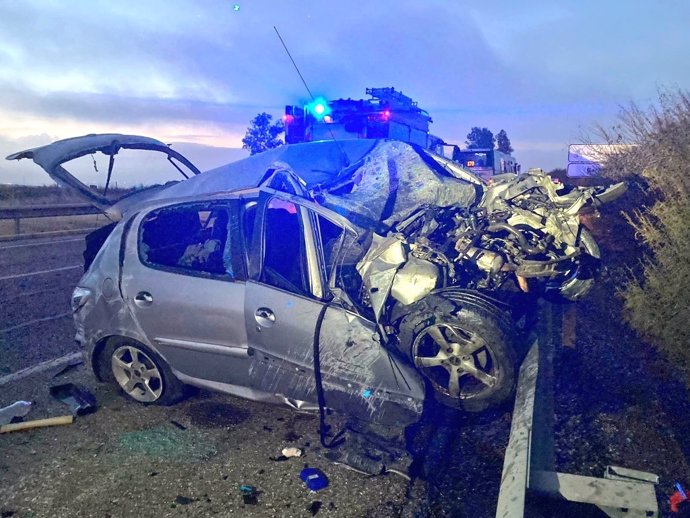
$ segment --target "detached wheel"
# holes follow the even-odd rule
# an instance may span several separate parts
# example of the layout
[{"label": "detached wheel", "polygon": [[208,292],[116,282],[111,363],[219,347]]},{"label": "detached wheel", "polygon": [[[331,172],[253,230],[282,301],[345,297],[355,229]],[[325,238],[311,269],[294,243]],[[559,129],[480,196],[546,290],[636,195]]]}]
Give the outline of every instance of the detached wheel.
[{"label": "detached wheel", "polygon": [[516,380],[516,356],[509,337],[496,318],[478,308],[463,306],[441,297],[433,296],[419,302],[420,308],[405,316],[400,325],[399,346],[426,379],[438,400],[447,405],[473,412],[478,412],[503,403],[511,396]]},{"label": "detached wheel", "polygon": [[106,380],[115,383],[129,397],[139,402],[147,404],[172,405],[183,399],[185,395],[185,386],[173,374],[169,367],[158,355],[142,344],[133,340],[121,338],[111,339],[101,355],[102,369]]}]

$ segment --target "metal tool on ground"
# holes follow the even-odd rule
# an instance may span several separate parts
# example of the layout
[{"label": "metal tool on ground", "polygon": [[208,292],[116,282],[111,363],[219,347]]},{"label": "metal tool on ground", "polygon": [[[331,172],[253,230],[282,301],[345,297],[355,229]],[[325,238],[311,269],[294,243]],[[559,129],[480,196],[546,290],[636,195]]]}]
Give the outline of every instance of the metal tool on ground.
[{"label": "metal tool on ground", "polygon": [[78,416],[85,415],[94,412],[97,408],[96,398],[84,387],[80,385],[71,383],[57,385],[50,388],[50,392],[51,396],[68,405],[72,410],[73,415]]},{"label": "metal tool on ground", "polygon": [[74,418],[72,415],[64,415],[66,416],[61,416],[44,419],[35,420],[9,424],[0,426],[0,434],[36,428],[70,424],[73,422]]}]

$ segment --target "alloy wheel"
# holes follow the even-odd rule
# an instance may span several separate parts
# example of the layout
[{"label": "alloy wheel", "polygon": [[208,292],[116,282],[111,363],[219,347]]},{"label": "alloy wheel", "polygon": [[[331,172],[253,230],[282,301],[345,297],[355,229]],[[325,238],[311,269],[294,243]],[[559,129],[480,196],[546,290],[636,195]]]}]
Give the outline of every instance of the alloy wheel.
[{"label": "alloy wheel", "polygon": [[426,327],[417,335],[412,348],[413,362],[430,381],[436,390],[450,397],[460,399],[470,399],[492,389],[498,382],[498,367],[488,343],[479,335],[468,331],[455,324],[443,323],[436,323]]},{"label": "alloy wheel", "polygon": [[138,348],[130,345],[126,345],[116,348],[111,357],[111,365],[113,374],[120,387],[132,398],[141,402],[153,402],[159,399],[163,390],[163,378],[157,366],[150,356]]}]

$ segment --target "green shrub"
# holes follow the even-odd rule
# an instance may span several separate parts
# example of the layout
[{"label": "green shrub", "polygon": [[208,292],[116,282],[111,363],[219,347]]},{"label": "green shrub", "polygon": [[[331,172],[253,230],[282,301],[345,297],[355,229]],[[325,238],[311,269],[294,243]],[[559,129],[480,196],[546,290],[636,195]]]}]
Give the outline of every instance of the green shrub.
[{"label": "green shrub", "polygon": [[627,319],[640,334],[686,368],[690,380],[690,95],[682,92],[661,92],[657,104],[645,110],[633,105],[623,111],[618,126],[600,132],[609,143],[636,143],[635,148],[610,158],[606,165],[605,174],[616,178],[625,177],[645,187],[644,204],[628,211],[626,217],[646,249],[640,268],[635,268],[636,274],[630,273],[621,291]]}]

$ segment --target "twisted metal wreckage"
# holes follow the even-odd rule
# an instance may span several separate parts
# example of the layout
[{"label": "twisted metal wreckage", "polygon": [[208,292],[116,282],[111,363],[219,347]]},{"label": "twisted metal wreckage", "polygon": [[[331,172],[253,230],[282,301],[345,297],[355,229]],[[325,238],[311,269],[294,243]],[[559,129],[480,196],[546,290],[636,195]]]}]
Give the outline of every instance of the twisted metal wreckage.
[{"label": "twisted metal wreckage", "polygon": [[[278,402],[302,409],[328,407],[367,419],[393,423],[399,430],[419,418],[425,396],[432,393],[443,403],[473,412],[508,399],[515,385],[517,358],[513,339],[525,294],[577,301],[592,287],[600,259],[596,243],[578,219],[582,207],[604,203],[623,192],[623,183],[603,189],[556,185],[542,170],[495,176],[487,183],[451,161],[411,144],[388,140],[327,141],[284,146],[202,173],[185,158],[160,141],[143,137],[111,134],[79,137],[11,155],[8,159],[31,158],[60,184],[72,188],[101,209],[114,223],[87,238],[87,270],[73,297],[79,339],[100,378],[115,381],[135,400],[171,402],[170,389],[183,382],[257,400]],[[220,248],[226,270],[203,276],[225,281],[223,289],[233,294],[211,291],[219,296],[194,308],[195,319],[175,336],[164,336],[159,321],[169,321],[170,314],[155,317],[156,276],[174,275],[181,313],[193,307],[181,301],[195,292],[200,275],[180,276],[197,259],[189,257],[169,268],[147,268],[149,244],[142,243],[146,222],[190,204],[210,208],[226,203],[231,223],[218,244],[197,243],[195,249],[209,255]],[[186,179],[139,191],[115,201],[107,196],[117,154],[123,149],[145,149],[162,152]],[[280,200],[284,215],[299,217],[300,245],[289,252],[302,255],[304,288],[270,270],[269,222],[281,205],[272,200]],[[100,193],[80,182],[62,166],[67,161],[100,151],[110,157],[105,189]],[[208,329],[223,310],[234,325],[210,340]],[[228,262],[237,255],[245,258],[230,272]],[[241,238],[229,237],[242,226]],[[245,253],[231,253],[230,243]],[[204,327],[203,339],[193,334]]]}]

